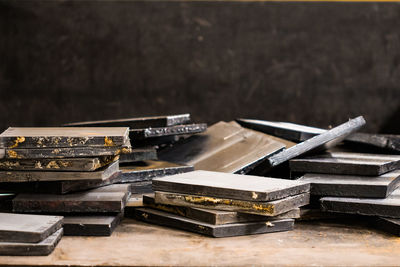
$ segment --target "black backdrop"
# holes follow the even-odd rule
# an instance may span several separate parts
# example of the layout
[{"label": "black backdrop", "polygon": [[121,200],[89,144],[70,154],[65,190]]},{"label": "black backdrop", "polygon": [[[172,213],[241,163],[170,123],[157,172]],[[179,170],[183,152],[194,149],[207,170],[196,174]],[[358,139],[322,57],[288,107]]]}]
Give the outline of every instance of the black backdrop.
[{"label": "black backdrop", "polygon": [[367,120],[366,131],[399,133],[400,97],[400,5],[396,3],[323,3],[203,1],[42,1],[0,1],[0,130],[10,126],[33,126],[58,125],[66,122],[160,114],[191,113],[196,121],[210,123],[242,117],[289,121],[324,127],[338,124],[358,115],[364,115]]}]

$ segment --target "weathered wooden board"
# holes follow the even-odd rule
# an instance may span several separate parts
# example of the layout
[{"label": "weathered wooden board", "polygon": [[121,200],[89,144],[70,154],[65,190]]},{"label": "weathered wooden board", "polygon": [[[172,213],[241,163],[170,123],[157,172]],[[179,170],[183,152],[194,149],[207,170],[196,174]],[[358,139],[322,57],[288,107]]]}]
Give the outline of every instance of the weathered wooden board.
[{"label": "weathered wooden board", "polygon": [[0,135],[0,147],[13,148],[44,148],[49,147],[53,148],[62,147],[78,147],[97,146],[104,147],[123,146],[129,139],[129,128],[125,127],[34,127],[30,128],[26,127],[10,127]]},{"label": "weathered wooden board", "polygon": [[56,194],[64,194],[78,191],[82,191],[121,182],[121,172],[117,171],[112,175],[108,178],[104,180],[87,180],[65,181],[47,181],[25,182],[10,182],[0,183],[0,191],[6,192],[25,193],[33,193]]},{"label": "weathered wooden board", "polygon": [[393,193],[386,198],[382,199],[362,198],[328,197],[324,197],[320,199],[321,204],[321,208],[325,211],[346,213],[373,216],[377,216],[395,218],[400,218],[400,189],[396,189]]},{"label": "weathered wooden board", "polygon": [[180,142],[169,148],[160,151],[159,155],[159,159],[172,162],[183,165],[187,165],[194,166],[196,170],[205,170],[232,173],[247,173],[260,164],[269,156],[281,151],[285,148],[285,143],[280,139],[255,131],[243,128],[235,122],[218,122],[207,129],[205,133],[194,136]]},{"label": "weathered wooden board", "polygon": [[52,159],[67,158],[96,157],[103,156],[114,156],[133,152],[130,142],[127,142],[124,146],[102,147],[71,147],[49,148],[19,148],[5,149],[4,159],[39,159],[48,158]]},{"label": "weathered wooden board", "polygon": [[[238,212],[217,210],[198,208],[187,207],[167,205],[159,204],[155,203],[154,194],[148,195],[143,195],[143,204],[148,207],[154,209],[172,213],[178,215],[199,221],[211,224],[223,224],[244,222],[259,221],[264,221],[267,219],[272,220],[285,219],[289,219],[298,218],[300,215],[300,209],[298,208],[294,209],[282,214],[273,217],[271,216],[265,216]],[[125,212],[126,216],[129,217],[128,213],[129,214],[133,214],[131,209],[126,207]]]},{"label": "weathered wooden board", "polygon": [[359,133],[354,133],[346,138],[346,141],[350,141],[356,143],[387,150],[392,151],[400,152],[400,135],[391,135],[381,134]]},{"label": "weathered wooden board", "polygon": [[42,241],[38,243],[24,243],[4,242],[0,242],[0,255],[5,256],[46,256],[50,254],[54,249],[63,236],[63,230],[62,228],[52,234]]},{"label": "weathered wooden board", "polygon": [[304,154],[311,151],[317,151],[326,149],[336,145],[340,142],[350,134],[355,132],[361,128],[366,122],[362,116],[358,117],[329,130],[322,133],[294,146],[268,157],[268,162],[270,168],[277,166],[289,160]]},{"label": "weathered wooden board", "polygon": [[324,129],[296,124],[287,122],[280,122],[260,120],[248,119],[236,119],[237,122],[244,127],[259,131],[268,134],[273,135],[278,137],[296,142],[302,142],[315,136],[325,132],[326,130]]},{"label": "weathered wooden board", "polygon": [[397,219],[380,217],[373,220],[373,222],[374,226],[379,229],[385,232],[392,234],[396,236],[400,236],[400,219]]},{"label": "weathered wooden board", "polygon": [[155,191],[155,203],[167,205],[209,209],[231,211],[254,214],[266,216],[276,216],[289,211],[309,204],[310,197],[310,193],[304,193],[292,196],[277,200],[259,202],[221,198],[209,197],[203,196]]},{"label": "weathered wooden board", "polygon": [[57,214],[72,213],[117,213],[121,212],[130,196],[129,190],[130,186],[122,185],[111,185],[83,192],[62,195],[44,194],[18,194],[13,200],[13,212],[32,213],[53,213]]},{"label": "weathered wooden board", "polygon": [[302,193],[309,192],[311,186],[307,183],[290,180],[253,176],[205,171],[196,171],[192,172],[168,176],[153,179],[153,189],[157,191],[172,192],[207,196],[214,197],[228,198],[252,201],[269,201],[283,198]]},{"label": "weathered wooden board", "polygon": [[369,154],[363,153],[333,152],[320,155],[298,159],[293,159],[289,162],[291,171],[296,172],[322,173],[333,174],[364,175],[377,176],[396,169],[400,168],[400,156],[394,155]]},{"label": "weathered wooden board", "polygon": [[255,222],[237,223],[221,225],[214,225],[205,223],[190,219],[177,215],[157,210],[146,208],[138,208],[136,211],[136,218],[143,221],[160,225],[172,227],[210,236],[215,237],[225,237],[246,235],[267,233],[292,230],[294,225],[294,220],[290,219]]},{"label": "weathered wooden board", "polygon": [[23,171],[94,171],[111,163],[118,160],[118,156],[105,156],[107,157],[83,158],[75,158],[53,159],[12,159],[0,160],[0,170]]},{"label": "weathered wooden board", "polygon": [[320,174],[306,174],[297,180],[312,184],[311,185],[311,195],[324,196],[347,197],[374,198],[385,198],[393,192],[400,184],[400,170],[396,170],[379,176],[362,176],[342,175]]},{"label": "weathered wooden board", "polygon": [[64,223],[63,227],[65,236],[110,236],[120,222],[123,216],[123,213],[120,213],[114,216],[102,216],[98,215],[82,216],[64,216]]},{"label": "weathered wooden board", "polygon": [[126,118],[122,119],[106,120],[92,121],[82,122],[68,123],[62,126],[82,126],[89,127],[97,126],[118,127],[141,128],[158,127],[162,127],[171,126],[190,123],[191,119],[189,114],[179,114],[175,115],[153,116],[144,117]]},{"label": "weathered wooden board", "polygon": [[163,127],[157,127],[153,128],[153,127],[139,129],[135,129],[131,128],[129,134],[130,140],[141,140],[149,138],[154,138],[166,136],[182,135],[202,133],[207,130],[207,124],[203,123],[197,124],[188,124],[171,126]]},{"label": "weathered wooden board", "polygon": [[141,148],[138,148],[132,149],[131,153],[125,154],[121,154],[119,158],[120,163],[128,163],[141,161],[152,160],[157,160],[157,150],[153,147],[145,147]]},{"label": "weathered wooden board", "polygon": [[23,182],[46,181],[65,181],[88,180],[95,180],[99,181],[108,179],[114,174],[119,171],[119,162],[115,161],[107,166],[92,172],[82,171],[66,171],[62,172],[56,171],[0,171],[0,183],[7,182]]},{"label": "weathered wooden board", "polygon": [[151,180],[156,177],[160,177],[188,172],[190,172],[194,170],[193,166],[184,166],[168,162],[162,161],[143,161],[145,162],[140,162],[133,164],[124,164],[119,167],[122,172],[121,182],[128,183],[134,182]]},{"label": "weathered wooden board", "polygon": [[45,239],[52,234],[61,228],[63,224],[63,217],[61,216],[30,215],[24,214],[0,213],[0,242],[10,242],[33,243],[37,243]]}]

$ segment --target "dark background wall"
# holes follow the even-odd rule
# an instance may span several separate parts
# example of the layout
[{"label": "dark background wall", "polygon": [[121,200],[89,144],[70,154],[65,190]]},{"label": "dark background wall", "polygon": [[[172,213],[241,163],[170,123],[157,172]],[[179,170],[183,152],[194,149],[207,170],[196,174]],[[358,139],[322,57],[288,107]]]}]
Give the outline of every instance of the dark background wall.
[{"label": "dark background wall", "polygon": [[210,123],[242,117],[289,121],[324,127],[338,124],[356,115],[364,115],[368,121],[365,131],[399,133],[400,99],[400,5],[396,3],[311,3],[171,1],[0,1],[0,130],[9,126],[58,125],[66,122],[147,115],[169,114],[190,112],[196,120]]}]

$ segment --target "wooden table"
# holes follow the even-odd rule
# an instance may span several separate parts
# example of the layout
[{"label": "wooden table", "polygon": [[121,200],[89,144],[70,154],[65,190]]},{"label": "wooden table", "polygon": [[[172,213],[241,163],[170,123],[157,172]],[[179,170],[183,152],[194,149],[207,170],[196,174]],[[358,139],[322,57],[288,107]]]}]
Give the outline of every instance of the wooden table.
[{"label": "wooden table", "polygon": [[78,265],[82,266],[93,265],[235,265],[298,265],[342,265],[350,266],[383,265],[400,265],[400,238],[394,237],[373,229],[364,224],[349,222],[345,224],[334,222],[304,222],[296,223],[294,231],[278,233],[256,235],[227,238],[211,238],[183,231],[148,224],[129,219],[124,219],[123,223],[117,228],[111,237],[64,237],[51,255],[46,257],[0,257],[0,264],[5,265]]}]

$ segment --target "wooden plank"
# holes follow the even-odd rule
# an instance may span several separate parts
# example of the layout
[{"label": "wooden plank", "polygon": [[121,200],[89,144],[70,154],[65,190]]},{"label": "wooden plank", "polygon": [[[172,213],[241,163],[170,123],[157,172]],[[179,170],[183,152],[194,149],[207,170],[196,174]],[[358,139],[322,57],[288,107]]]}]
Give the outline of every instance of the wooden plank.
[{"label": "wooden plank", "polygon": [[112,185],[83,192],[62,195],[44,194],[18,194],[13,200],[13,212],[30,213],[52,213],[61,214],[74,212],[77,213],[117,213],[121,212],[130,196],[129,190],[130,186],[123,185],[123,187],[114,187],[117,185]]},{"label": "wooden plank", "polygon": [[400,236],[400,219],[397,219],[380,217],[373,220],[372,221],[374,226],[379,229],[387,233],[389,233],[396,236]]},{"label": "wooden plank", "polygon": [[6,192],[25,193],[33,193],[56,194],[64,194],[78,191],[82,191],[121,182],[121,172],[117,171],[112,175],[108,178],[104,180],[87,180],[65,181],[47,181],[25,182],[10,182],[0,183],[0,191]]},{"label": "wooden plank", "polygon": [[104,147],[71,147],[49,148],[19,148],[5,149],[4,158],[9,159],[39,159],[48,158],[52,159],[69,158],[93,157],[106,156],[114,156],[133,152],[132,150],[130,142],[128,142],[122,146]]},{"label": "wooden plank", "polygon": [[0,147],[13,148],[44,148],[49,147],[53,148],[60,147],[78,147],[97,146],[104,147],[123,146],[129,139],[128,134],[129,128],[125,127],[42,127],[15,127],[10,127],[0,135]]},{"label": "wooden plank", "polygon": [[94,126],[121,127],[138,128],[161,127],[172,126],[182,124],[187,124],[191,122],[190,114],[179,114],[175,115],[152,116],[144,117],[139,117],[119,119],[109,120],[104,120],[92,121],[69,123],[62,125],[64,126],[88,126],[92,127]]},{"label": "wooden plank", "polygon": [[170,147],[159,152],[159,159],[172,162],[183,165],[193,165],[196,170],[205,170],[232,173],[247,173],[266,160],[267,157],[284,149],[285,145],[280,139],[260,133],[256,131],[245,129],[235,122],[218,122],[207,129],[205,133],[193,136]]},{"label": "wooden plank", "polygon": [[308,205],[310,200],[310,193],[304,193],[292,196],[277,200],[261,202],[248,201],[223,198],[219,198],[184,194],[155,191],[155,203],[167,205],[188,207],[230,211],[254,214],[266,216],[276,216],[302,206]]},{"label": "wooden plank", "polygon": [[214,237],[224,237],[268,233],[293,230],[294,220],[290,219],[270,221],[239,223],[220,225],[214,225],[200,222],[180,216],[161,211],[145,208],[138,208],[136,211],[136,218],[143,221],[160,225],[168,226]]},{"label": "wooden plank", "polygon": [[204,132],[207,128],[207,124],[203,123],[197,124],[188,124],[171,126],[150,128],[135,129],[131,128],[129,134],[130,139],[135,140],[141,140],[149,138],[155,138],[167,136],[184,135],[191,134],[195,134]]},{"label": "wooden plank", "polygon": [[[229,211],[216,210],[208,209],[187,207],[167,205],[159,204],[155,203],[154,194],[148,195],[143,195],[143,204],[148,207],[154,209],[172,213],[178,215],[206,223],[218,225],[223,224],[245,222],[260,221],[264,221],[267,219],[272,220],[285,219],[289,219],[298,218],[300,215],[300,209],[298,208],[294,209],[282,214],[275,216],[264,216],[252,214]],[[133,214],[132,210],[126,206],[125,211],[126,216],[129,217],[128,213],[129,214]]]},{"label": "wooden plank", "polygon": [[42,241],[61,228],[63,224],[63,217],[59,216],[31,215],[22,214],[4,213],[0,213],[0,242],[9,242],[32,243],[37,243]]},{"label": "wooden plank", "polygon": [[151,180],[156,177],[162,177],[164,176],[190,172],[194,170],[193,166],[185,166],[163,161],[142,161],[144,162],[139,162],[135,164],[124,164],[119,167],[122,172],[122,176],[121,178],[122,182],[127,183]]},{"label": "wooden plank", "polygon": [[324,173],[331,174],[364,175],[377,176],[394,170],[400,167],[400,156],[392,155],[371,154],[363,153],[333,152],[320,155],[299,159],[293,159],[289,161],[291,171],[296,172]]},{"label": "wooden plank", "polygon": [[360,176],[342,175],[320,174],[306,174],[297,180],[312,184],[311,185],[311,195],[324,196],[349,197],[372,198],[385,198],[391,194],[400,184],[400,170],[396,170],[379,176]]},{"label": "wooden plank", "polygon": [[111,163],[118,160],[118,156],[109,156],[107,157],[83,158],[75,158],[53,159],[12,159],[0,160],[0,170],[31,171],[94,171]]},{"label": "wooden plank", "polygon": [[114,174],[119,171],[119,163],[120,162],[116,161],[96,171],[91,172],[83,171],[84,172],[76,171],[66,171],[62,172],[56,171],[0,171],[0,183],[9,182],[22,182],[45,181],[59,181],[63,180],[67,181],[86,180],[95,180],[99,181],[108,179]]},{"label": "wooden plank", "polygon": [[132,149],[131,153],[125,154],[121,154],[119,159],[120,163],[128,163],[141,161],[152,160],[157,160],[157,152],[155,148],[153,147],[144,147],[142,148],[138,148]]},{"label": "wooden plank", "polygon": [[366,215],[371,216],[377,216],[395,218],[400,218],[400,189],[396,189],[393,193],[386,198],[382,199],[364,198],[326,197],[320,198],[321,207],[324,211]]},{"label": "wooden plank", "polygon": [[360,133],[354,133],[346,138],[346,141],[355,142],[353,143],[366,145],[372,147],[393,151],[400,152],[400,135],[392,135],[380,134]]},{"label": "wooden plank", "polygon": [[48,237],[42,241],[38,243],[22,243],[4,242],[0,242],[0,255],[4,256],[8,255],[9,256],[46,256],[50,254],[54,250],[58,243],[61,239],[63,235],[63,229],[61,228]]},{"label": "wooden plank", "polygon": [[83,216],[68,216],[64,217],[64,223],[63,227],[65,236],[110,236],[118,225],[123,217],[123,212],[113,216],[101,216],[97,215]]},{"label": "wooden plank", "polygon": [[280,122],[260,120],[248,119],[236,119],[237,122],[244,127],[259,131],[268,134],[273,135],[278,137],[296,142],[302,142],[322,133],[323,133],[327,130],[324,129],[286,122]]},{"label": "wooden plank", "polygon": [[195,171],[191,172],[163,177],[153,179],[153,189],[158,191],[171,192],[199,195],[214,197],[228,198],[252,201],[268,201],[285,198],[289,196],[307,192],[310,190],[310,184],[297,181],[264,177],[213,172],[207,171]]},{"label": "wooden plank", "polygon": [[281,164],[289,160],[304,154],[311,151],[317,151],[326,149],[334,146],[339,143],[350,134],[355,132],[361,128],[366,122],[362,116],[358,117],[347,122],[342,124],[323,133],[313,137],[305,141],[287,149],[281,152],[275,154],[268,158],[269,168],[272,168]]}]

